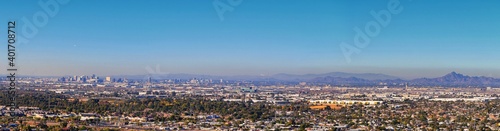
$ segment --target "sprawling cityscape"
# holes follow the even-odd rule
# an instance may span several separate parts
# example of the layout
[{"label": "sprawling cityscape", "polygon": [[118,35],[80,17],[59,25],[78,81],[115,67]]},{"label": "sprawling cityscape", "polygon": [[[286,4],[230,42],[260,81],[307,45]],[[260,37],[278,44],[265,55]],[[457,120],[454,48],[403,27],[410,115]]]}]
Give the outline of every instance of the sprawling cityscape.
[{"label": "sprawling cityscape", "polygon": [[[23,130],[184,130],[320,130],[324,131],[337,130],[499,130],[500,124],[500,101],[499,97],[500,87],[445,87],[409,86],[410,83],[394,83],[395,86],[389,86],[385,83],[369,86],[337,86],[300,82],[239,81],[204,79],[153,79],[149,77],[142,79],[135,79],[115,78],[110,76],[102,77],[92,76],[71,76],[56,78],[38,78],[34,77],[18,78],[19,88],[17,94],[17,102],[19,107],[13,111],[2,105],[2,127],[13,127]],[[8,117],[15,117],[17,122],[9,123]],[[3,105],[8,105],[4,94],[1,101]],[[457,80],[470,79],[457,77],[450,80]],[[2,85],[8,85],[9,81],[5,80]],[[468,76],[452,73],[451,75]]]}]

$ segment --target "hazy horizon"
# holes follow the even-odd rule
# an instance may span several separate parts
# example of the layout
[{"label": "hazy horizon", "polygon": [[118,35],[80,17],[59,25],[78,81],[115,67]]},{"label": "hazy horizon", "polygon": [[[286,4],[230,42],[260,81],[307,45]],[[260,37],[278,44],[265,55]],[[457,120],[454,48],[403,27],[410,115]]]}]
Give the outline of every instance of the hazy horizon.
[{"label": "hazy horizon", "polygon": [[[4,22],[11,20],[18,22],[18,34],[30,41],[16,46],[18,74],[38,76],[85,75],[95,74],[102,75],[139,75],[161,73],[176,73],[219,75],[271,75],[280,73],[295,74],[318,74],[332,72],[365,73],[380,73],[405,78],[436,77],[442,76],[453,71],[470,76],[484,76],[500,78],[500,51],[500,14],[499,1],[441,1],[419,0],[382,1],[320,0],[314,2],[278,0],[274,1],[254,0],[244,0],[240,3],[230,6],[232,10],[220,14],[212,1],[177,0],[161,1],[125,1],[71,0],[58,6],[58,11],[52,14],[48,14],[46,23],[36,22],[33,18],[38,12],[47,13],[37,1],[19,1],[9,0],[0,5],[0,20]],[[371,36],[367,46],[356,45],[357,27],[364,31],[371,21],[379,23],[380,31]],[[391,8],[387,6],[395,6],[389,20],[382,24],[371,12],[380,13]],[[343,43],[356,48],[359,52],[346,56]],[[36,33],[26,31],[23,27],[31,24],[37,29]],[[1,31],[0,36],[7,36],[6,31]],[[7,64],[0,64],[5,69]],[[5,59],[7,53],[2,54]]]},{"label": "hazy horizon", "polygon": [[[367,72],[362,72],[358,73],[354,72],[334,72],[312,73],[306,73],[302,74],[292,73],[288,73],[266,74],[253,75],[243,74],[226,75],[216,74],[207,74],[185,73],[177,73],[163,72],[159,72],[144,74],[125,74],[111,75],[91,73],[91,74],[76,74],[54,75],[25,75],[21,74],[21,76],[40,77],[56,77],[77,76],[90,76],[94,75],[102,77],[109,77],[107,76],[116,77],[123,77],[125,78],[133,76],[152,76],[157,75],[161,76],[176,75],[188,75],[209,76],[218,76],[222,77],[243,76],[256,76],[267,77],[271,77],[275,75],[285,74],[290,75],[318,75],[332,73],[338,73],[359,74],[378,74],[385,75],[407,80],[422,78],[435,78],[444,76],[449,74],[453,72],[467,76],[475,77],[479,77],[483,76],[486,77],[499,78],[494,76],[476,75],[459,72],[453,71],[445,73],[434,75],[414,77],[410,77],[400,76],[388,74],[381,73]],[[5,74],[0,74],[1,75],[7,75]]]}]

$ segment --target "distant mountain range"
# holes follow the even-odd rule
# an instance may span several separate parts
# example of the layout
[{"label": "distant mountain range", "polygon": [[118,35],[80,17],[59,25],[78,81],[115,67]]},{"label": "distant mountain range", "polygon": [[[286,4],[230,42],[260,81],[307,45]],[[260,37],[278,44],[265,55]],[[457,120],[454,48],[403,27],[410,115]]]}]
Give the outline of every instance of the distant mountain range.
[{"label": "distant mountain range", "polygon": [[154,79],[191,79],[195,78],[200,79],[215,79],[236,80],[240,80],[259,81],[264,80],[268,81],[271,80],[282,81],[297,82],[304,81],[308,81],[315,78],[324,77],[330,77],[349,78],[354,77],[362,79],[371,80],[391,80],[400,79],[397,77],[383,74],[367,73],[356,73],[334,72],[329,73],[319,74],[306,74],[302,75],[288,74],[283,73],[274,75],[266,76],[239,75],[235,76],[225,76],[205,75],[183,74],[163,74],[141,75],[132,75],[112,76],[115,77],[122,77],[132,79],[143,79],[148,77],[152,77]]},{"label": "distant mountain range", "polygon": [[352,78],[352,77],[361,79],[372,80],[389,80],[400,79],[397,77],[383,74],[367,73],[354,73],[336,72],[330,72],[332,73],[318,74],[307,74],[303,75],[283,74],[277,74],[272,76],[273,78],[281,80],[285,80],[300,81],[309,80],[322,77],[331,77],[348,78]]},{"label": "distant mountain range", "polygon": [[412,80],[409,82],[419,85],[425,85],[434,86],[439,85],[460,86],[499,86],[500,84],[500,79],[492,78],[493,77],[477,76],[469,76],[461,74],[454,72],[452,72],[444,76],[436,78],[421,78]]},{"label": "distant mountain range", "polygon": [[407,84],[419,86],[440,86],[451,87],[449,86],[457,87],[480,86],[478,87],[493,86],[500,86],[500,79],[490,77],[478,76],[469,76],[461,74],[454,72],[445,75],[441,77],[433,78],[421,78],[410,80],[395,79],[375,80],[362,79],[354,77],[347,78],[326,76],[328,77],[320,77],[312,79],[309,82],[337,85],[382,85],[389,85],[393,84],[399,85],[407,83]]}]

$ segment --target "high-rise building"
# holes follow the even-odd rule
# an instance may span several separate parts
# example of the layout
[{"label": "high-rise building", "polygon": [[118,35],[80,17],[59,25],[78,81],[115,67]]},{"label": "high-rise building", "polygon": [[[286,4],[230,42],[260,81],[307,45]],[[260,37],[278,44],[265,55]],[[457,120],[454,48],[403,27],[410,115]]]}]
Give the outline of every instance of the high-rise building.
[{"label": "high-rise building", "polygon": [[67,78],[63,77],[59,79],[59,81],[64,82],[67,80],[65,79]]},{"label": "high-rise building", "polygon": [[105,78],[106,83],[107,82],[111,82],[111,77],[109,76]]}]

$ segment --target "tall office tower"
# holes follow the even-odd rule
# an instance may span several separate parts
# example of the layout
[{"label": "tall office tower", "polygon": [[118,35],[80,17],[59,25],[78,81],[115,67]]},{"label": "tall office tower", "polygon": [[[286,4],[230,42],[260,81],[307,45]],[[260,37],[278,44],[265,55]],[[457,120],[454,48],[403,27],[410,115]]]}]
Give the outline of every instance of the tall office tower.
[{"label": "tall office tower", "polygon": [[58,80],[61,82],[65,82],[66,81],[65,77],[63,77]]},{"label": "tall office tower", "polygon": [[111,82],[111,76],[110,78],[109,76],[105,78],[106,83],[107,82]]},{"label": "tall office tower", "polygon": [[83,82],[87,82],[87,77],[82,77],[81,80]]}]

